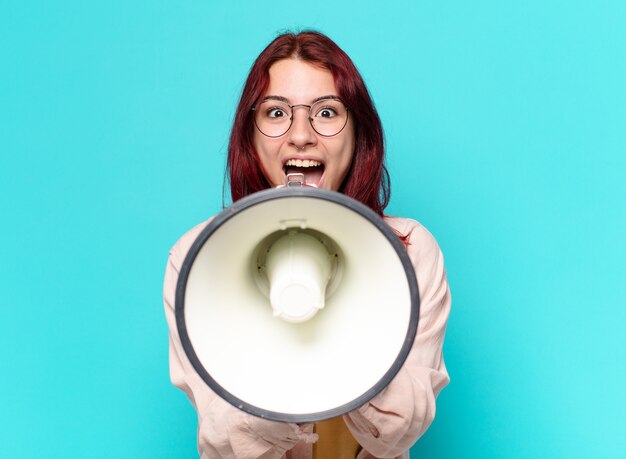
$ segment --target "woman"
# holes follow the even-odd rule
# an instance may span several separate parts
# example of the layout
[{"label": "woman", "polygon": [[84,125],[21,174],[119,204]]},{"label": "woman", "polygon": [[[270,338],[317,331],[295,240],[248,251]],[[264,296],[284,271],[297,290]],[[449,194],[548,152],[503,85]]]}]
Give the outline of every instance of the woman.
[{"label": "woman", "polygon": [[[345,447],[351,457],[361,459],[371,458],[408,457],[408,450],[427,429],[435,416],[435,399],[440,391],[449,381],[442,354],[443,341],[451,301],[441,252],[435,240],[424,227],[412,220],[383,216],[389,197],[388,175],[384,165],[383,137],[381,123],[364,83],[349,57],[329,38],[316,32],[280,35],[259,55],[250,72],[239,103],[229,144],[228,167],[233,202],[259,190],[285,184],[287,174],[301,173],[306,184],[340,192],[360,201],[378,213],[403,240],[417,275],[420,292],[420,317],[417,335],[411,351],[401,370],[385,389],[362,407],[339,418],[315,425],[300,425],[262,420],[238,410],[214,394],[195,371],[183,351],[176,327],[174,312],[174,296],[179,269],[191,245],[207,223],[201,224],[184,235],[171,250],[164,285],[165,310],[170,332],[170,368],[172,382],[186,393],[199,414],[198,445],[202,458],[310,458],[315,448],[328,440]],[[317,450],[318,457],[329,454]]]}]

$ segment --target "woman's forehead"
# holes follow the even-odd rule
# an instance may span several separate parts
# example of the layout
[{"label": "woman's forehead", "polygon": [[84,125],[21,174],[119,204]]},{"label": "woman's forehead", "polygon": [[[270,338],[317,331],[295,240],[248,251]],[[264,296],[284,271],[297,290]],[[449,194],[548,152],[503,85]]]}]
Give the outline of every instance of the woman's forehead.
[{"label": "woman's forehead", "polygon": [[283,98],[290,103],[310,103],[319,98],[329,96],[338,96],[337,90],[332,73],[327,69],[320,67],[298,59],[283,59],[273,64],[269,70],[269,84],[263,98],[271,96]]}]

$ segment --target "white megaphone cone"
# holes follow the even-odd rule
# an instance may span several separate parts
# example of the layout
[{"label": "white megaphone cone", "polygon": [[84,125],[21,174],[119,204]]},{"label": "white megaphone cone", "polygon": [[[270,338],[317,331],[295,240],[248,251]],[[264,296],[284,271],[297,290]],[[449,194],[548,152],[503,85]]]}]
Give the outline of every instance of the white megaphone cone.
[{"label": "white megaphone cone", "polygon": [[180,270],[175,303],[177,327],[184,352],[198,374],[215,393],[233,405],[251,414],[273,420],[291,422],[313,422],[339,416],[360,407],[388,385],[404,363],[414,342],[419,316],[419,294],[413,266],[400,239],[381,217],[362,204],[342,194],[306,186],[296,186],[263,191],[239,200],[214,218],[199,235],[189,251]]}]

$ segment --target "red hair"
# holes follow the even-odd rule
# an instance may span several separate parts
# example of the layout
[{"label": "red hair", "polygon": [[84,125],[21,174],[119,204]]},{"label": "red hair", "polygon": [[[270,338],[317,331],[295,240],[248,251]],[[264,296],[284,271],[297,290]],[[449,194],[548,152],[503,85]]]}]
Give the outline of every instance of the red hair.
[{"label": "red hair", "polygon": [[276,62],[283,59],[296,58],[328,70],[332,73],[339,97],[349,107],[355,130],[355,149],[352,163],[339,191],[363,203],[382,216],[390,196],[389,176],[384,163],[384,144],[382,124],[363,80],[355,66],[347,54],[325,35],[314,31],[305,31],[297,34],[288,33],[278,36],[261,53],[253,64],[244,87],[237,109],[229,143],[227,169],[233,202],[255,192],[272,187],[263,172],[253,142],[254,126],[252,108],[269,86],[269,69]]}]

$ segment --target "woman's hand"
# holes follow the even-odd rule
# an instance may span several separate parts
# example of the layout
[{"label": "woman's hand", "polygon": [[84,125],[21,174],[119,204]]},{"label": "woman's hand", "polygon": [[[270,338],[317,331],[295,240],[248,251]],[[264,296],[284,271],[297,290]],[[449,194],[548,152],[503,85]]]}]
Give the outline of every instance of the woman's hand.
[{"label": "woman's hand", "polygon": [[245,459],[250,458],[279,459],[299,442],[314,443],[318,437],[313,432],[313,424],[306,424],[302,425],[272,421],[250,415],[234,407],[217,396],[201,415],[199,431],[199,448],[203,458]]}]

